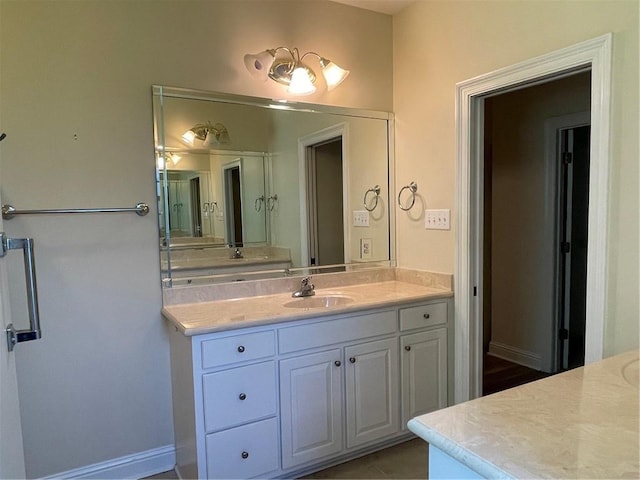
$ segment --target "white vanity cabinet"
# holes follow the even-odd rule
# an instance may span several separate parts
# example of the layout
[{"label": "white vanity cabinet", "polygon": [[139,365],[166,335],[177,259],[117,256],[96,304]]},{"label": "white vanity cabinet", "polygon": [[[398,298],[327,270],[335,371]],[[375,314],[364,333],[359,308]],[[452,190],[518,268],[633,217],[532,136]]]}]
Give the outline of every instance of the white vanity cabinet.
[{"label": "white vanity cabinet", "polygon": [[448,340],[447,332],[448,314],[447,303],[441,302],[399,309],[400,333],[402,400],[402,423],[405,428],[407,423],[412,418],[447,406],[448,374],[448,350],[447,346]]},{"label": "white vanity cabinet", "polygon": [[347,460],[409,438],[405,425],[412,416],[446,406],[448,365],[447,344],[452,321],[451,303],[448,298],[435,301],[330,315],[283,322],[187,337],[177,330],[171,334],[171,346],[177,469],[181,478],[271,478],[304,475],[338,461]]}]

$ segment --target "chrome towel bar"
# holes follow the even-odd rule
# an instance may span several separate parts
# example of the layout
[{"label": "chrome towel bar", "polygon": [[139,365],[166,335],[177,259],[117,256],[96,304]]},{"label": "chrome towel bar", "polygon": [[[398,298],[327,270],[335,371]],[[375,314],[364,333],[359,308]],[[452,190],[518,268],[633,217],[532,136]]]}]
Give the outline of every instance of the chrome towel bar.
[{"label": "chrome towel bar", "polygon": [[76,209],[49,209],[27,210],[16,210],[13,206],[8,204],[2,206],[2,215],[5,220],[8,220],[12,218],[16,215],[31,214],[65,214],[69,213],[73,214],[80,213],[116,213],[135,212],[138,216],[143,216],[149,213],[149,206],[145,203],[138,203],[134,208],[98,208]]}]

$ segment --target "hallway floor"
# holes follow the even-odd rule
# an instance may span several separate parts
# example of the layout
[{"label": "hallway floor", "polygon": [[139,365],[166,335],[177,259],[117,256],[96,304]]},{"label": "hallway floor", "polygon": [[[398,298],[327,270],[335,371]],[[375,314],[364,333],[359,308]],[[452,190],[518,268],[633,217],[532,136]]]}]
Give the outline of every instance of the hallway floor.
[{"label": "hallway floor", "polygon": [[493,393],[524,384],[550,376],[551,374],[526,367],[491,355],[485,354],[483,361],[483,396],[489,395]]}]

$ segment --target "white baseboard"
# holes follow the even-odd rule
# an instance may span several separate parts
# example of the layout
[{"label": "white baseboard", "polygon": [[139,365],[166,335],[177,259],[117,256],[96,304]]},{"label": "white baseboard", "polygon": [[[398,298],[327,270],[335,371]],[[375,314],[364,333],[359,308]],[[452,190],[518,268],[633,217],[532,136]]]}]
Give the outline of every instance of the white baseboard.
[{"label": "white baseboard", "polygon": [[526,351],[518,348],[497,342],[491,341],[489,345],[489,354],[493,356],[519,364],[539,371],[542,371],[542,361],[541,356],[533,352]]},{"label": "white baseboard", "polygon": [[175,465],[175,445],[169,445],[134,454],[125,456],[52,475],[42,478],[47,479],[110,479],[135,480],[144,477],[168,471],[173,469]]}]

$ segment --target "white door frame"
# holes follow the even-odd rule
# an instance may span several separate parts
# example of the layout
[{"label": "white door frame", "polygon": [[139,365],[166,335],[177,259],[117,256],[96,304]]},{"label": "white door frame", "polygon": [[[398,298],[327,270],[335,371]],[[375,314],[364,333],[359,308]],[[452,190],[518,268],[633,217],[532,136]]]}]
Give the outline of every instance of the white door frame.
[{"label": "white door frame", "polygon": [[308,237],[308,225],[307,206],[306,153],[307,147],[336,138],[340,137],[342,142],[342,181],[343,209],[344,263],[348,265],[351,261],[350,256],[351,235],[349,227],[349,204],[348,206],[349,164],[348,154],[349,148],[348,123],[341,123],[304,136],[298,139],[298,165],[300,192],[301,245],[304,247],[301,250],[301,264],[304,266],[309,266]]},{"label": "white door frame", "polygon": [[588,241],[585,364],[601,359],[603,355],[604,322],[607,288],[606,271],[607,222],[609,179],[609,149],[612,33],[605,35],[459,83],[456,87],[457,204],[456,263],[454,280],[455,302],[455,404],[481,396],[482,335],[482,259],[483,111],[483,99],[489,95],[511,91],[571,75],[587,69],[591,71],[591,137],[590,156],[591,160]]}]

